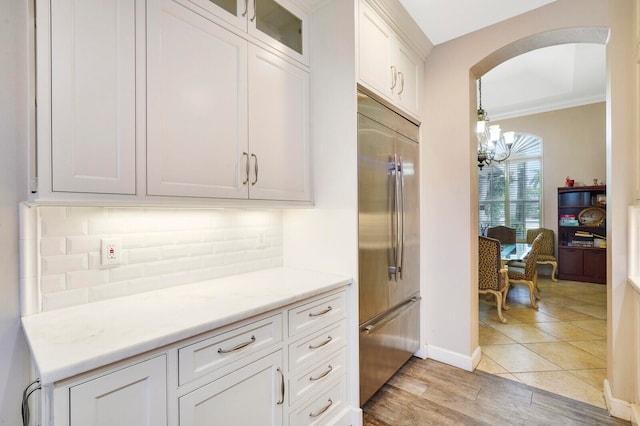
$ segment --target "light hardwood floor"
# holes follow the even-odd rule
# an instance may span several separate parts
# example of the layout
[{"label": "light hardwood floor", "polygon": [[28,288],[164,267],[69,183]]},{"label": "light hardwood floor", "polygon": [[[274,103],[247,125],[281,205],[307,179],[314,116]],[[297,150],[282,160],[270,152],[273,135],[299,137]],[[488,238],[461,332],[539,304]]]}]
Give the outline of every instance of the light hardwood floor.
[{"label": "light hardwood floor", "polygon": [[364,406],[364,426],[437,425],[627,425],[631,423],[609,416],[604,407],[602,385],[606,372],[606,286],[564,281],[554,282],[540,277],[541,298],[539,310],[535,311],[529,304],[528,288],[517,286],[511,290],[508,302],[510,310],[506,311],[507,325],[498,321],[494,302],[480,297],[480,344],[484,354],[476,372],[469,372],[434,361],[413,358],[379,391]]},{"label": "light hardwood floor", "polygon": [[481,371],[470,372],[431,360],[424,360],[413,357],[364,405],[363,425],[369,426],[474,425],[541,425],[629,425],[631,423],[612,417],[603,409]]}]

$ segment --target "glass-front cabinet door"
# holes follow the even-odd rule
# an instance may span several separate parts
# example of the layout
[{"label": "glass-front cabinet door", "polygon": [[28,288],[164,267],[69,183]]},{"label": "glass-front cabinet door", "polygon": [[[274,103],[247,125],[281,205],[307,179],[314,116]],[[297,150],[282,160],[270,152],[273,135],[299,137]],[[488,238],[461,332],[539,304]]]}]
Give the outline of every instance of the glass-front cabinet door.
[{"label": "glass-front cabinet door", "polygon": [[[221,20],[234,26],[243,31],[246,31],[247,27],[247,21],[249,2],[254,0],[186,0],[187,5],[192,9],[203,9],[214,15],[218,23],[222,23]],[[197,8],[190,7],[193,5],[199,6]],[[178,0],[179,3],[183,1]]]},{"label": "glass-front cabinet door", "polygon": [[285,54],[306,65],[310,64],[308,58],[308,30],[309,22],[307,13],[289,0],[178,0],[187,2],[211,13],[214,17],[214,21],[221,24],[228,23]]},{"label": "glass-front cabinet door", "polygon": [[249,30],[257,37],[281,51],[307,64],[308,55],[307,34],[308,19],[306,14],[294,5],[284,0],[255,0],[255,13],[251,15]]}]

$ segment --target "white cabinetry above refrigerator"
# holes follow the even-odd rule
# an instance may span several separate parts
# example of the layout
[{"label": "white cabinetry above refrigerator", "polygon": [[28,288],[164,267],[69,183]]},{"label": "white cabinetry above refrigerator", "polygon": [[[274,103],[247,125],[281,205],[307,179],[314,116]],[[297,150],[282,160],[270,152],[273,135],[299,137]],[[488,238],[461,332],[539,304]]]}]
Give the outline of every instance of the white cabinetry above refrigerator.
[{"label": "white cabinetry above refrigerator", "polygon": [[392,28],[366,1],[361,0],[359,4],[358,65],[359,82],[373,92],[415,117],[419,117],[420,111],[420,92],[422,84],[423,63],[418,54],[413,51]]},{"label": "white cabinetry above refrigerator", "polygon": [[300,8],[283,0],[257,0],[249,3],[244,32],[210,11],[230,2],[174,0],[121,1],[37,0],[37,140],[33,149],[31,201],[75,201],[165,204],[237,204],[245,200],[275,201],[277,206],[311,202],[309,116],[308,17]]}]

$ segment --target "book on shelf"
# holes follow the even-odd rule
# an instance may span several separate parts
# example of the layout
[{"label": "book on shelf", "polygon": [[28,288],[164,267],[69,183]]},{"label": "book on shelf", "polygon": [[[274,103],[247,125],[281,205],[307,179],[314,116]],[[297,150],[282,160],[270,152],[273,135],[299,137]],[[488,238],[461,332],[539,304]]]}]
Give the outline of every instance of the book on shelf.
[{"label": "book on shelf", "polygon": [[575,231],[574,236],[578,237],[582,237],[593,238],[594,236],[594,234],[590,232],[586,231],[579,230]]},{"label": "book on shelf", "polygon": [[576,240],[574,239],[571,243],[572,246],[579,247],[593,247],[594,245],[593,240]]},{"label": "book on shelf", "polygon": [[562,226],[578,226],[579,222],[576,218],[575,214],[561,214],[559,217],[559,224]]}]

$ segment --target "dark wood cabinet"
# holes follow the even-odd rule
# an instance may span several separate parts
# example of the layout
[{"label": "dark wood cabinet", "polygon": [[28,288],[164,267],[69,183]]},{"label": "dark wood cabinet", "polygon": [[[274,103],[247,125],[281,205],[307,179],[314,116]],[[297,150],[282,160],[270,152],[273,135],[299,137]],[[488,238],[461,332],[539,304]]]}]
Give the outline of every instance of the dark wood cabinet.
[{"label": "dark wood cabinet", "polygon": [[558,278],[569,280],[606,284],[606,239],[606,186],[584,186],[582,187],[564,187],[558,188]]}]

